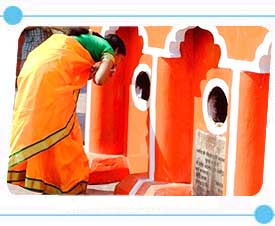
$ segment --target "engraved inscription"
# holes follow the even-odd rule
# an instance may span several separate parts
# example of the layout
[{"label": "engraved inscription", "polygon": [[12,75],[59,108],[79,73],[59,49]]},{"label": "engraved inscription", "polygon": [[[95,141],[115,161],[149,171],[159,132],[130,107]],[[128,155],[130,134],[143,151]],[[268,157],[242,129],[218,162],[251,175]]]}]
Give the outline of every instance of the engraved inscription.
[{"label": "engraved inscription", "polygon": [[214,135],[200,130],[196,130],[196,138],[194,158],[194,164],[193,187],[193,194],[200,196],[210,195],[217,196],[223,195],[224,191],[224,179],[225,157],[225,151],[226,141],[225,137],[221,136]]}]

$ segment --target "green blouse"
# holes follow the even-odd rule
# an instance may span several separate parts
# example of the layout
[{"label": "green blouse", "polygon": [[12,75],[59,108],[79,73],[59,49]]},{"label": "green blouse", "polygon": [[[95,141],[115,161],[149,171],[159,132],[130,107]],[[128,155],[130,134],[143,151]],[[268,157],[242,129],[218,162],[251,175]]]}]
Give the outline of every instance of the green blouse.
[{"label": "green blouse", "polygon": [[109,43],[104,39],[100,37],[94,35],[88,34],[83,34],[79,36],[74,36],[75,39],[88,51],[95,62],[101,61],[101,60],[105,59],[109,59],[113,61],[114,61],[114,57],[115,53],[113,49]]}]

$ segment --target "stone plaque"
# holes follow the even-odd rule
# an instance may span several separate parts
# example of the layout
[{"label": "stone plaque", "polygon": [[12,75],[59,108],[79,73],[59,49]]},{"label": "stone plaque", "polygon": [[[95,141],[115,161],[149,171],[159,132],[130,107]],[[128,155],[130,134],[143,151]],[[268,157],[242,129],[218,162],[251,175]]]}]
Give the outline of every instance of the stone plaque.
[{"label": "stone plaque", "polygon": [[225,159],[225,153],[226,141],[225,137],[211,134],[201,130],[197,129],[196,132],[194,156],[194,164],[193,187],[193,195],[202,196],[208,195],[217,196],[223,195],[224,189],[224,181]]}]

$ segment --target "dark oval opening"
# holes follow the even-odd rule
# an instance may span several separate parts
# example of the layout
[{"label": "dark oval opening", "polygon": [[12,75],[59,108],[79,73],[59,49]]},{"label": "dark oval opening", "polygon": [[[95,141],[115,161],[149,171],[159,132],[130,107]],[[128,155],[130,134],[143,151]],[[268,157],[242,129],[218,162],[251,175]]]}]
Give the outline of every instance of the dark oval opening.
[{"label": "dark oval opening", "polygon": [[214,87],[209,94],[208,99],[207,106],[207,110],[209,115],[215,123],[224,123],[226,119],[227,115],[228,104],[227,99],[224,92],[223,91],[220,87]]},{"label": "dark oval opening", "polygon": [[143,71],[141,71],[138,75],[136,79],[135,85],[136,93],[139,97],[147,101],[149,100],[150,94],[150,81],[149,77],[147,73]]}]

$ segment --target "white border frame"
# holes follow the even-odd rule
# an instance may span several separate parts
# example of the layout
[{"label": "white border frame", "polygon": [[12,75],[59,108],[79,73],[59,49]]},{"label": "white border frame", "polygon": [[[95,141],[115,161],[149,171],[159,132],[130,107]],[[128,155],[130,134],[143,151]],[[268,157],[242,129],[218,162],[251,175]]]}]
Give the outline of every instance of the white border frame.
[{"label": "white border frame", "polygon": [[[140,72],[144,72],[147,74],[150,81],[150,86],[151,86],[151,77],[152,71],[148,64],[139,64],[135,69],[133,74],[131,84],[130,86],[132,99],[134,103],[135,107],[141,111],[145,111],[149,108],[150,104],[150,99],[151,95],[149,97],[148,101],[144,100],[143,99],[138,97],[137,95],[135,86],[137,77],[138,76]],[[151,91],[151,87],[150,87],[150,91]],[[151,94],[151,92],[149,93]]]}]

